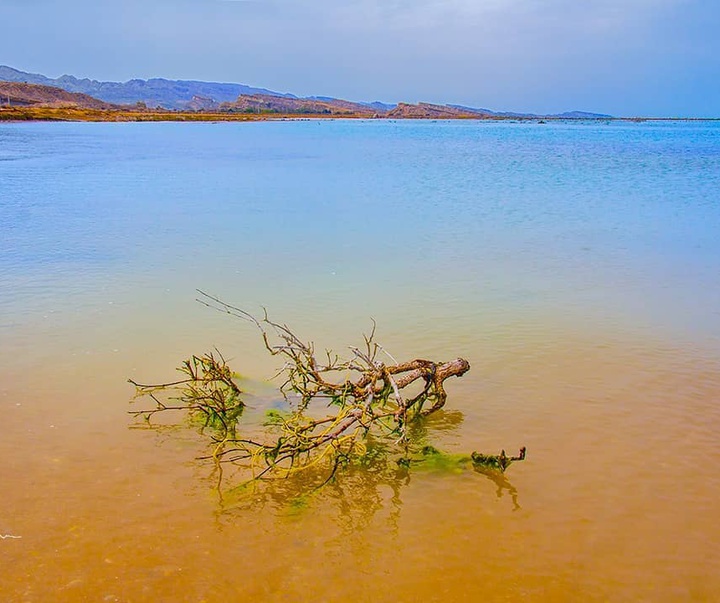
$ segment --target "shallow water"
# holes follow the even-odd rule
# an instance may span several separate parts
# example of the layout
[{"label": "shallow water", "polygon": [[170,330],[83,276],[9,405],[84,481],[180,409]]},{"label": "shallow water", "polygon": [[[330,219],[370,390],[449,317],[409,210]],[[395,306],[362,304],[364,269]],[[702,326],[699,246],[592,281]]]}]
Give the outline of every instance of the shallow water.
[{"label": "shallow water", "polygon": [[[0,472],[0,535],[0,559],[0,593],[9,601],[292,600],[592,600],[633,601],[720,600],[720,475],[717,470],[720,386],[720,128],[716,123],[554,124],[312,121],[240,124],[0,124]],[[435,446],[454,452],[529,449],[526,462],[511,466],[503,482],[472,471],[449,475],[416,472],[402,484],[355,476],[301,508],[271,502],[248,510],[218,501],[211,469],[195,460],[204,444],[191,430],[137,430],[126,413],[132,392],[125,379],[165,380],[184,357],[218,346],[241,373],[261,383],[277,368],[251,327],[195,303],[197,287],[254,311],[261,306],[321,346],[341,350],[378,322],[378,339],[395,357],[468,358],[473,370],[449,385],[448,409],[433,425]]]}]

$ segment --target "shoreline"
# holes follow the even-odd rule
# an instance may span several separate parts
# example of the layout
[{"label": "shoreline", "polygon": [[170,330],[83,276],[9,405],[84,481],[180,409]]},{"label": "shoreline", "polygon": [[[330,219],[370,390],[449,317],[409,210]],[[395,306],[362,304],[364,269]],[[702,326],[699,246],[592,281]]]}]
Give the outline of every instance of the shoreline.
[{"label": "shoreline", "polygon": [[62,122],[240,122],[275,121],[334,120],[340,119],[392,121],[405,120],[519,122],[540,123],[607,122],[629,122],[633,123],[654,122],[707,122],[720,121],[720,117],[710,118],[686,117],[606,117],[599,118],[522,116],[463,116],[438,118],[429,116],[397,117],[376,116],[349,113],[345,114],[250,113],[154,111],[85,109],[72,107],[0,107],[0,122],[11,123],[47,121]]}]

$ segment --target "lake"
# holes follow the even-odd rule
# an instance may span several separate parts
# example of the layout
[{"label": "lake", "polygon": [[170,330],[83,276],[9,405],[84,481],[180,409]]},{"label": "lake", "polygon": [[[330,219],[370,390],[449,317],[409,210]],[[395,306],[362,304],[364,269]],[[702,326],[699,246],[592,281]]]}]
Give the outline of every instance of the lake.
[{"label": "lake", "polygon": [[[720,130],[718,122],[626,122],[530,123],[326,120],[289,122],[100,124],[68,123],[0,124],[0,565],[0,592],[7,601],[519,601],[710,601],[720,599]],[[263,309],[318,346],[344,353],[377,323],[377,339],[397,360],[467,358],[472,368],[463,378],[448,381],[448,405],[428,425],[434,446],[455,453],[529,450],[502,478],[468,470],[449,473],[411,471],[407,480],[389,482],[360,475],[330,485],[302,508],[279,498],[240,505],[218,495],[214,468],[196,458],[207,452],[207,440],[187,426],[147,429],[127,414],[134,391],[127,381],[171,381],[182,359],[218,348],[248,381],[251,405],[259,407],[278,399],[271,377],[279,367],[252,326],[196,303],[198,288],[257,314]]]}]

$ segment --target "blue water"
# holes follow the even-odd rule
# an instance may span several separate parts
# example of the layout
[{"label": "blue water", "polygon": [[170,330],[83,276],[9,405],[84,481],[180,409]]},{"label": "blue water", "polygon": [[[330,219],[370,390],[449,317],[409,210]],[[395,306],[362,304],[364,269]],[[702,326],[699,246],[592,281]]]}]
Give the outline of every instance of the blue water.
[{"label": "blue water", "polygon": [[366,315],[472,313],[507,308],[621,329],[630,324],[716,342],[720,336],[720,196],[720,125],[710,122],[670,123],[591,123],[523,124],[464,122],[312,121],[226,124],[7,124],[0,126],[0,326],[4,329],[33,320],[33,313],[69,304],[92,304],[98,288],[127,288],[182,282],[186,295],[198,286],[246,303],[285,307],[290,296],[299,316],[313,308],[357,306]]}]

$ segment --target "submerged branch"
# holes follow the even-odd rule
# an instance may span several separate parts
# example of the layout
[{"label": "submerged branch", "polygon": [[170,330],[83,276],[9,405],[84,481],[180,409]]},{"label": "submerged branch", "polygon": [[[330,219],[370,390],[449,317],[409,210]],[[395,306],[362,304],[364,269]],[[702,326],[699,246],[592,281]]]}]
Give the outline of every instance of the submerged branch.
[{"label": "submerged branch", "polygon": [[[264,434],[236,438],[237,427],[245,406],[233,372],[219,352],[190,357],[178,370],[185,376],[181,380],[149,385],[129,380],[136,388],[136,397],[148,396],[156,403],[153,408],[131,411],[133,415],[147,420],[164,411],[184,411],[213,430],[215,443],[212,454],[206,457],[217,464],[232,463],[246,468],[252,481],[286,478],[297,473],[324,467],[318,482],[307,486],[319,487],[334,478],[344,465],[366,457],[378,444],[402,466],[409,466],[413,452],[419,450],[408,427],[443,408],[447,400],[445,382],[452,377],[462,377],[471,367],[463,358],[442,362],[420,359],[399,363],[375,341],[376,326],[374,320],[371,334],[363,336],[363,346],[350,348],[351,357],[346,359],[328,350],[319,362],[312,342],[304,342],[286,325],[271,320],[264,309],[262,319],[199,290],[199,303],[255,325],[260,333],[266,351],[285,360],[278,374],[283,380],[280,388],[288,405],[286,412],[268,411]],[[504,472],[511,462],[525,459],[525,447],[518,456],[472,454],[472,464]],[[402,391],[417,382],[422,382],[421,390],[413,396],[404,396]],[[158,396],[163,391],[173,403],[163,402]],[[330,374],[344,375],[341,379],[331,380]],[[379,354],[393,361],[386,364]]]}]

